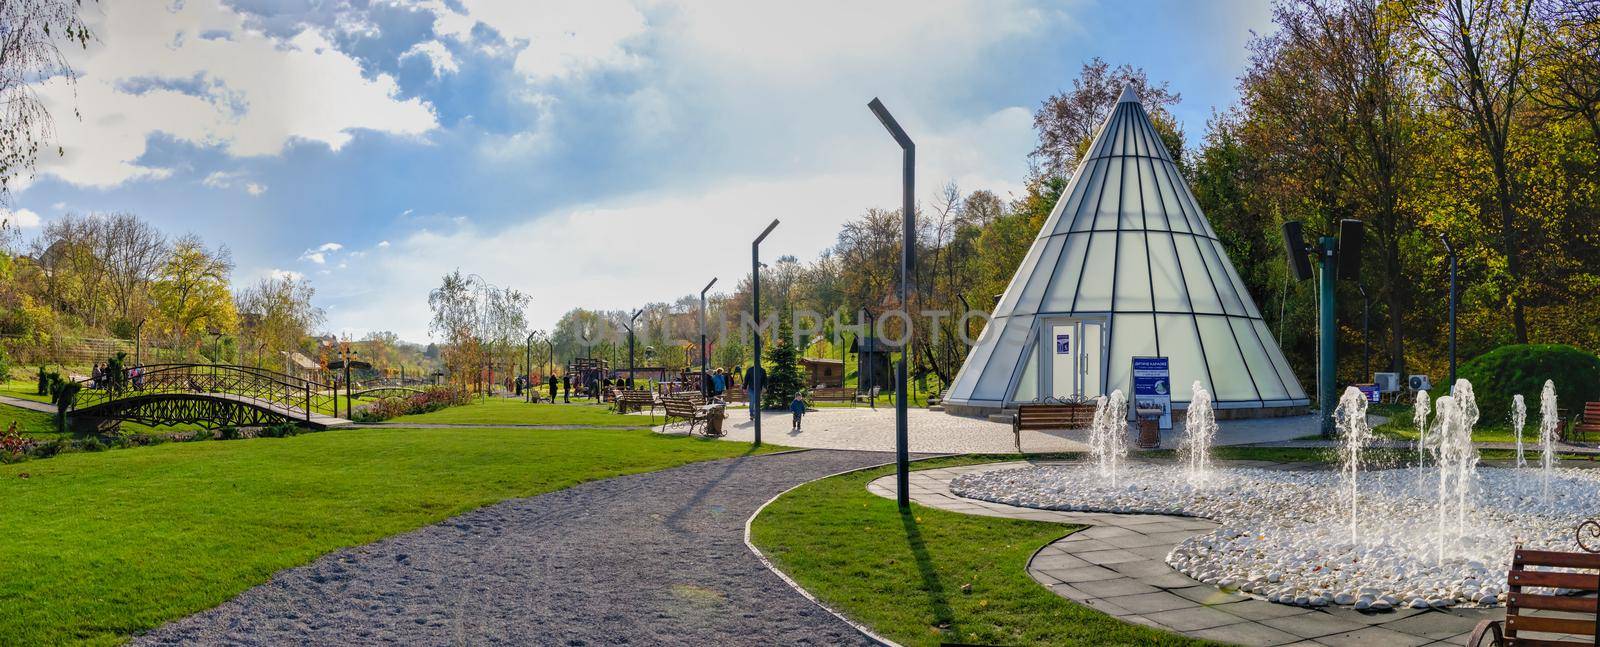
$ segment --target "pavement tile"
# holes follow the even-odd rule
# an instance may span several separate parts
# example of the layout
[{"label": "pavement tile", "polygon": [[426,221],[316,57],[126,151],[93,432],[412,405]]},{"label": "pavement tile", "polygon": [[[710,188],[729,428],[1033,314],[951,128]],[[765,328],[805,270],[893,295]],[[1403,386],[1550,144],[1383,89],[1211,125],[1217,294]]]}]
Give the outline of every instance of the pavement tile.
[{"label": "pavement tile", "polygon": [[1087,538],[1072,540],[1070,537],[1057,542],[1063,549],[1074,554],[1086,552],[1118,549],[1116,547],[1098,540]]},{"label": "pavement tile", "polygon": [[1435,640],[1443,640],[1462,633],[1470,633],[1480,620],[1503,618],[1503,609],[1497,613],[1482,613],[1470,615],[1459,615],[1447,612],[1421,612],[1383,624],[1385,628],[1425,637]]},{"label": "pavement tile", "polygon": [[1105,599],[1138,614],[1147,614],[1178,609],[1195,607],[1197,603],[1186,598],[1162,591],[1148,593],[1111,597]]},{"label": "pavement tile", "polygon": [[1255,622],[1240,622],[1234,624],[1188,632],[1188,635],[1198,638],[1233,644],[1252,646],[1261,646],[1280,645],[1300,641],[1299,637]]},{"label": "pavement tile", "polygon": [[1215,606],[1215,608],[1249,620],[1262,620],[1311,613],[1308,609],[1286,605],[1281,605],[1254,599],[1250,599],[1245,601]]},{"label": "pavement tile", "polygon": [[1126,550],[1117,549],[1110,550],[1074,552],[1073,555],[1092,564],[1107,565],[1128,562],[1145,561],[1144,557]]},{"label": "pavement tile", "polygon": [[1398,647],[1412,647],[1429,643],[1433,640],[1376,626],[1371,626],[1351,632],[1318,637],[1317,641],[1332,647],[1367,647],[1373,645],[1380,645]]},{"label": "pavement tile", "polygon": [[1125,575],[1133,577],[1151,577],[1175,572],[1171,567],[1163,562],[1147,559],[1143,560],[1111,564],[1107,566]]},{"label": "pavement tile", "polygon": [[1080,583],[1075,586],[1090,596],[1104,598],[1156,592],[1162,590],[1142,583],[1134,579],[1124,577],[1113,579],[1101,580]]},{"label": "pavement tile", "polygon": [[1162,545],[1152,546],[1130,549],[1130,551],[1148,558],[1165,563],[1166,558],[1173,548],[1172,544],[1164,544]]},{"label": "pavement tile", "polygon": [[1210,608],[1198,606],[1154,613],[1144,614],[1148,618],[1181,632],[1188,632],[1238,623],[1239,617]]},{"label": "pavement tile", "polygon": [[1085,567],[1072,568],[1050,571],[1044,571],[1044,573],[1061,581],[1070,584],[1120,578],[1120,574],[1099,566],[1089,566]]},{"label": "pavement tile", "polygon": [[1105,538],[1101,540],[1117,547],[1127,549],[1152,546],[1160,546],[1169,547],[1173,544],[1161,538],[1136,534],[1131,536]]},{"label": "pavement tile", "polygon": [[1175,571],[1167,574],[1152,576],[1143,576],[1138,578],[1141,582],[1161,588],[1181,588],[1195,586],[1201,583]]},{"label": "pavement tile", "polygon": [[1261,620],[1263,624],[1306,638],[1317,638],[1334,634],[1350,632],[1365,628],[1364,624],[1318,612],[1313,612],[1304,614]]},{"label": "pavement tile", "polygon": [[1064,553],[1046,554],[1041,553],[1028,564],[1029,570],[1055,570],[1088,566],[1093,565],[1093,563],[1073,555]]},{"label": "pavement tile", "polygon": [[1114,616],[1124,616],[1135,615],[1134,613],[1120,606],[1101,598],[1090,598],[1082,601],[1082,604],[1106,614]]},{"label": "pavement tile", "polygon": [[1215,606],[1250,600],[1246,596],[1225,592],[1212,585],[1203,584],[1198,586],[1171,589],[1171,592],[1204,605]]}]

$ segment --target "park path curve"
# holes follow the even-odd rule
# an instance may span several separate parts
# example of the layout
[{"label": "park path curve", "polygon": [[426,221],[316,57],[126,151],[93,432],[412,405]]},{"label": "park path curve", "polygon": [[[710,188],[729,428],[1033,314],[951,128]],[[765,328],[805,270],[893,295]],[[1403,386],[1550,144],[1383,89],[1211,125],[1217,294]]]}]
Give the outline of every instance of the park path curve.
[{"label": "park path curve", "polygon": [[746,521],[767,500],[793,486],[831,474],[885,463],[891,454],[814,450],[708,461],[660,471],[601,480],[542,495],[497,503],[414,531],[326,555],[307,565],[287,570],[215,608],[175,621],[132,640],[135,645],[216,644],[513,644],[520,645],[693,644],[872,645],[873,641],[792,589],[750,552],[742,540]]}]

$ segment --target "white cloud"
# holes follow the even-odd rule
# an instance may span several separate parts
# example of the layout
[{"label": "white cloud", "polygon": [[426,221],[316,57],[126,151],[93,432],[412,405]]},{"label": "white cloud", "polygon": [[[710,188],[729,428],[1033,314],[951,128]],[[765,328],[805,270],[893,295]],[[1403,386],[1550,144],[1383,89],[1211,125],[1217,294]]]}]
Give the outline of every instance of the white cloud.
[{"label": "white cloud", "polygon": [[344,247],[341,243],[333,242],[327,242],[313,249],[306,249],[298,259],[308,261],[318,265],[323,265],[327,263],[330,254],[340,251]]},{"label": "white cloud", "polygon": [[27,229],[39,227],[42,221],[41,216],[32,210],[24,208],[9,210],[0,210],[0,230],[8,228]]},{"label": "white cloud", "polygon": [[[341,305],[336,313],[330,306],[330,328],[351,331],[392,329],[406,339],[421,340],[427,336],[427,295],[442,275],[458,268],[534,295],[528,318],[533,327],[548,327],[571,307],[625,308],[689,294],[715,275],[730,289],[749,271],[748,243],[772,217],[783,221],[761,248],[764,259],[792,254],[807,261],[834,244],[841,225],[873,206],[898,207],[900,152],[879,132],[873,140],[853,149],[873,166],[836,173],[770,179],[730,178],[712,188],[671,194],[639,193],[602,204],[533,216],[504,229],[488,229],[466,220],[452,219],[393,241],[397,254],[377,254],[346,272],[319,279],[319,301]],[[1022,108],[1008,108],[938,133],[924,133],[918,149],[925,154],[919,172],[924,200],[934,195],[946,179],[956,178],[965,189],[985,188],[1002,195],[1021,192],[1026,152],[1032,143],[1031,113]],[[697,263],[617,263],[618,258],[659,259],[661,249],[695,250]],[[554,270],[562,280],[548,280]],[[750,204],[764,205],[757,214]]]},{"label": "white cloud", "polygon": [[338,251],[344,248],[342,244],[335,242],[329,242],[323,244],[317,248],[317,251],[328,252]]},{"label": "white cloud", "polygon": [[[560,0],[464,0],[465,18],[483,23],[495,29],[507,40],[523,45],[515,60],[515,69],[534,81],[559,80],[599,69],[625,69],[640,65],[640,59],[625,47],[627,41],[643,34],[646,29],[646,18],[633,4],[624,0],[591,0],[584,2],[568,2]],[[463,15],[441,16],[437,21],[460,21]]]},{"label": "white cloud", "polygon": [[267,186],[256,181],[243,181],[245,175],[240,172],[214,171],[206,176],[202,181],[203,186],[219,189],[227,189],[238,185],[247,193],[253,197],[258,197],[267,191]]},{"label": "white cloud", "polygon": [[274,268],[268,271],[267,276],[275,280],[288,280],[300,282],[305,280],[305,274],[295,271]]},{"label": "white cloud", "polygon": [[436,77],[442,76],[447,73],[453,73],[459,71],[459,65],[452,54],[442,42],[435,40],[431,40],[417,43],[399,57],[401,61],[421,55],[426,58],[431,66]]},{"label": "white cloud", "polygon": [[256,182],[247,182],[245,185],[246,192],[252,196],[259,196],[266,192],[268,188],[264,185]]},{"label": "white cloud", "polygon": [[[65,151],[64,157],[42,156],[40,170],[79,185],[107,187],[131,180],[167,177],[173,170],[140,162],[148,136],[159,133],[199,146],[219,146],[232,156],[274,156],[293,140],[321,142],[337,150],[351,139],[351,130],[367,129],[414,137],[437,126],[431,106],[419,99],[396,99],[397,87],[392,77],[363,78],[358,62],[338,50],[320,33],[310,28],[285,42],[246,28],[242,16],[213,2],[187,2],[165,11],[130,3],[100,3],[92,26],[98,38],[86,51],[72,49],[68,54],[81,75],[76,88],[57,77],[38,86],[55,117],[58,141]],[[212,30],[229,32],[229,39],[187,38]],[[73,117],[74,108],[82,113],[81,120]]]}]

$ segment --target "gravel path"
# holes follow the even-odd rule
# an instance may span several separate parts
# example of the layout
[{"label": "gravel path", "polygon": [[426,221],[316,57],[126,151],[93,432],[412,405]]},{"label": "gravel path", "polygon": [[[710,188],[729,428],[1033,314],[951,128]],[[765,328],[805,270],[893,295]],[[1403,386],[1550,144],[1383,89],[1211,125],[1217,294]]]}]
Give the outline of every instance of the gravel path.
[{"label": "gravel path", "polygon": [[539,496],[503,502],[375,543],[329,554],[306,566],[291,569],[213,609],[174,622],[132,641],[138,645],[203,644],[506,644],[529,645],[666,644],[748,644],[827,645],[872,644],[853,629],[789,588],[752,555],[743,542],[744,523],[759,505],[789,487],[836,472],[892,461],[892,454],[808,451],[722,460],[594,482]]}]

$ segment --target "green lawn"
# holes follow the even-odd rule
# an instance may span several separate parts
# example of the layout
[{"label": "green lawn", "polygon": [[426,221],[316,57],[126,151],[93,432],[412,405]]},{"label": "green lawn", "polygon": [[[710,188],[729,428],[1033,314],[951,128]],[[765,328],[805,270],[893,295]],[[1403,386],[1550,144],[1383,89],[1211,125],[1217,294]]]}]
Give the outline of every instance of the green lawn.
[{"label": "green lawn", "polygon": [[0,644],[115,644],[134,633],[219,604],[285,568],[304,564],[327,552],[423,526],[495,501],[553,491],[587,481],[746,453],[747,445],[652,434],[648,431],[487,429],[414,430],[371,428],[308,434],[291,438],[181,443],[95,453],[79,453],[0,467],[0,530]]},{"label": "green lawn", "polygon": [[37,395],[37,380],[30,380],[9,379],[0,384],[0,395],[42,402],[49,402],[49,395]]},{"label": "green lawn", "polygon": [[[528,403],[521,400],[504,398],[490,398],[473,404],[451,407],[431,413],[403,416],[386,422],[396,423],[481,424],[578,425],[611,426],[648,426],[652,422],[649,415],[621,415],[611,412],[608,405],[580,404],[576,399],[572,404]],[[658,413],[655,420],[659,423],[661,417]]]},{"label": "green lawn", "polygon": [[[908,645],[963,643],[1019,645],[1106,645],[1203,644],[1177,636],[1122,622],[1059,597],[1027,576],[1025,566],[1034,551],[1078,528],[1059,524],[968,515],[913,505],[911,515],[899,514],[894,502],[865,491],[865,484],[892,471],[891,467],[833,477],[799,487],[770,504],[752,525],[752,539],[782,570],[823,601],[889,639]],[[960,457],[916,462],[914,469],[979,462],[984,458]]]}]

